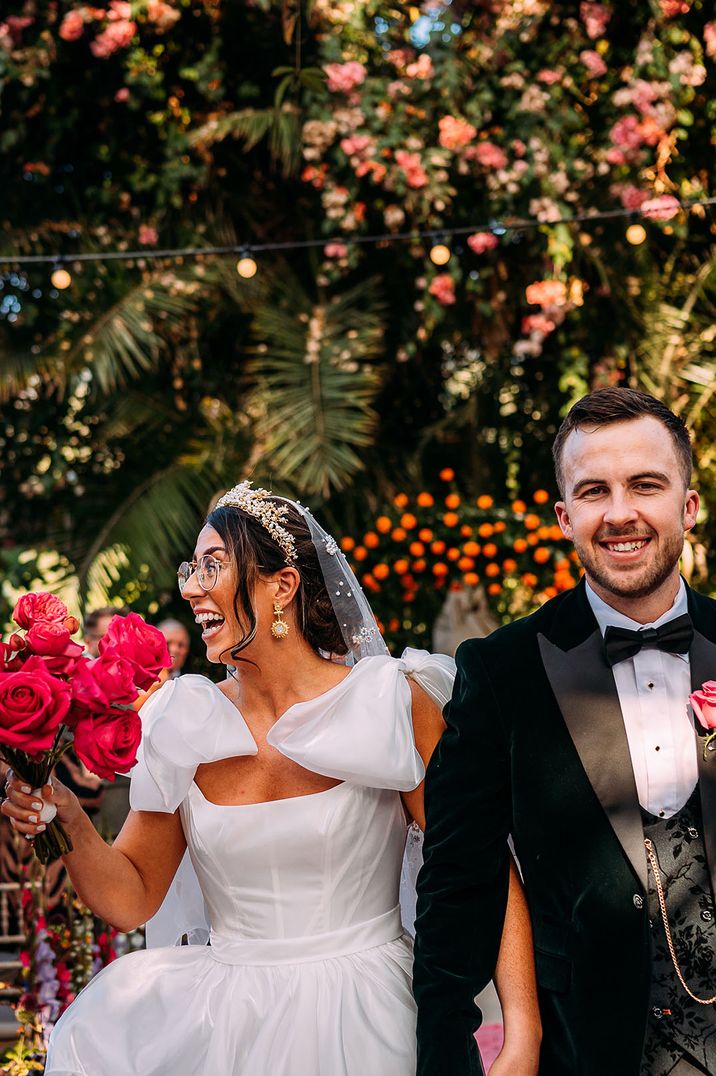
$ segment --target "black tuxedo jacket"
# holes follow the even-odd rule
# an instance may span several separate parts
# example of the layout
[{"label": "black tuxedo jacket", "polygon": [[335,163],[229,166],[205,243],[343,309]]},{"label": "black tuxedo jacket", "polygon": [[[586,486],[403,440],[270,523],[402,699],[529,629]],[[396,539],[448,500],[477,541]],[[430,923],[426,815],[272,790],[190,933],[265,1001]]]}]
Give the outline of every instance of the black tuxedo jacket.
[{"label": "black tuxedo jacket", "polygon": [[[481,1019],[472,999],[492,978],[500,945],[508,888],[508,835],[512,835],[524,879],[533,924],[537,976],[544,1034],[539,1076],[638,1076],[649,1003],[650,981],[650,930],[646,895],[647,871],[640,809],[616,687],[603,653],[601,635],[582,584],[554,599],[531,616],[496,631],[490,637],[463,642],[457,653],[458,671],[453,696],[445,711],[447,729],[429,765],[426,782],[425,863],[418,880],[418,910],[414,976],[418,1013],[418,1076],[464,1076],[483,1073],[473,1035]],[[693,688],[716,677],[716,602],[688,590],[688,602],[696,633],[689,658]],[[705,844],[712,881],[716,893],[716,755],[702,761],[702,738],[698,749]]]}]

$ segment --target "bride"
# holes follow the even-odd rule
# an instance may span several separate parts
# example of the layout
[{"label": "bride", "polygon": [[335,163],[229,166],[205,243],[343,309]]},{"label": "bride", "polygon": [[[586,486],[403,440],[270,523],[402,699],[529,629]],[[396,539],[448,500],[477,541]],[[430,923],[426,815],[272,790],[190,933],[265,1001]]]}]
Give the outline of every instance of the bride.
[{"label": "bride", "polygon": [[[56,780],[43,793],[54,802],[75,849],[63,858],[78,896],[98,915],[125,932],[147,922],[148,949],[125,955],[98,974],[61,1017],[50,1038],[46,1076],[410,1076],[415,1070],[415,1008],[411,992],[412,944],[401,922],[399,891],[408,820],[423,826],[423,780],[426,764],[443,729],[441,707],[451,694],[453,660],[409,649],[399,660],[389,656],[361,589],[336,544],[303,507],[242,483],[221,498],[198,537],[193,561],[179,566],[179,586],[201,628],[209,661],[226,663],[231,675],[218,687],[202,676],[188,675],[165,683],[142,708],[143,740],[131,784],[131,812],[111,848],[99,837],[73,794]],[[514,871],[496,983],[505,1018],[506,1042],[491,1072],[519,1076],[537,1073],[539,1023],[534,982],[521,970],[532,941],[524,898]],[[18,831],[32,838],[38,831],[36,808],[11,775],[2,809]]]}]

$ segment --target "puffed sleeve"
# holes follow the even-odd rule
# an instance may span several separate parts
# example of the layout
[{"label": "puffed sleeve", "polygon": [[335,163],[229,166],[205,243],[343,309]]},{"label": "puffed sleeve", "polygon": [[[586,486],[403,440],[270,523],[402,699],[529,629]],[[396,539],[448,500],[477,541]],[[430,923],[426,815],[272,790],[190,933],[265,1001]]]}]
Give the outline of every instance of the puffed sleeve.
[{"label": "puffed sleeve", "polygon": [[439,660],[425,652],[412,650],[399,659],[381,655],[363,658],[339,684],[317,698],[291,706],[269,732],[266,740],[283,754],[305,768],[323,775],[372,787],[411,792],[424,779],[424,765],[415,745],[411,711],[411,695],[406,676],[414,677],[437,701],[448,692],[450,658]]},{"label": "puffed sleeve", "polygon": [[202,676],[189,674],[166,682],[141,708],[142,738],[136,764],[131,773],[130,802],[131,809],[173,813],[187,795],[197,768],[200,764],[243,755],[256,755],[257,746],[240,712],[209,679]]}]

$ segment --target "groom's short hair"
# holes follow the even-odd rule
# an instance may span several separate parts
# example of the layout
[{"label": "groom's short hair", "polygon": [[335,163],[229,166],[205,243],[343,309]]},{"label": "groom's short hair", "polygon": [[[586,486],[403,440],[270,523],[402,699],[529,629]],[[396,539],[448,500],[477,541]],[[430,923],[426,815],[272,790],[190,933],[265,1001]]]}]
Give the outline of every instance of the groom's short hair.
[{"label": "groom's short hair", "polygon": [[641,391],[625,387],[612,387],[597,390],[582,398],[574,404],[565,417],[557,433],[553,446],[553,456],[557,483],[562,497],[565,491],[562,459],[565,442],[572,431],[587,426],[599,427],[613,423],[627,421],[647,416],[654,417],[667,428],[673,439],[685,484],[688,488],[692,471],[692,451],[689,433],[685,423],[662,402],[655,397]]}]

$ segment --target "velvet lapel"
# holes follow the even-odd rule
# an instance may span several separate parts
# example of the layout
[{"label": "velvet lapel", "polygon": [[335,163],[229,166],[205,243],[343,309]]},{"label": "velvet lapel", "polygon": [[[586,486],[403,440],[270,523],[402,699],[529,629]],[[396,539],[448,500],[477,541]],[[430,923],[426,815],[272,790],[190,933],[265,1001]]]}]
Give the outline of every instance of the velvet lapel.
[{"label": "velvet lapel", "polygon": [[[716,753],[712,752],[707,753],[707,758],[703,759],[703,751],[705,732],[696,721],[700,797],[702,809],[705,849],[711,878],[712,890],[716,895]],[[695,628],[695,634],[690,653],[690,665],[692,690],[700,688],[705,681],[716,679],[716,642],[701,632],[709,629],[708,619],[701,616],[703,599],[696,601],[692,591],[689,595],[690,601],[690,609]]]},{"label": "velvet lapel", "polygon": [[553,625],[552,640],[540,633],[538,641],[545,670],[585,772],[635,873],[645,890],[647,886],[647,871],[642,822],[626,733],[614,679],[603,653],[602,637],[587,600],[583,584],[574,593],[574,605],[566,610],[569,621]]}]

